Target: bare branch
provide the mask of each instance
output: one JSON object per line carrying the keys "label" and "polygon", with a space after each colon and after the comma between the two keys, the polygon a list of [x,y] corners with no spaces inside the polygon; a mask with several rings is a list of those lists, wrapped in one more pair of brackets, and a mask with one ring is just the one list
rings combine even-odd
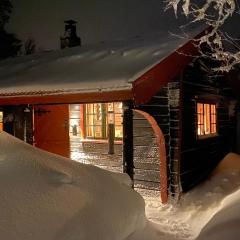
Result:
{"label": "bare branch", "polygon": [[[227,72],[231,70],[235,65],[240,63],[240,48],[239,41],[230,37],[229,35],[220,31],[221,28],[227,19],[233,15],[239,8],[236,0],[210,0],[198,1],[198,4],[194,3],[193,4],[193,0],[166,0],[167,8],[173,8],[176,15],[180,7],[185,16],[191,16],[191,23],[199,22],[203,22],[209,26],[211,30],[205,35],[200,38],[198,44],[200,51],[200,53],[216,60],[220,62],[220,67],[213,69],[216,71]],[[207,45],[210,50],[209,52],[202,51],[201,48],[203,45]],[[226,45],[231,49],[234,51],[226,50]]]}

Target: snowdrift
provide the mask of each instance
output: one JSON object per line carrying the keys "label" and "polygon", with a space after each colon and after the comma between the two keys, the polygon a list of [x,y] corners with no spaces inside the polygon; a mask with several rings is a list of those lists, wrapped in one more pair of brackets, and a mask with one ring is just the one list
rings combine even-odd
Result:
{"label": "snowdrift", "polygon": [[228,190],[233,192],[224,197],[220,204],[219,208],[211,219],[202,230],[197,240],[235,240],[240,238],[240,214],[239,216],[240,210],[240,204],[239,206],[240,198],[240,156],[232,153],[227,155],[219,165],[215,171],[213,177],[218,175],[222,176],[225,175],[224,181],[227,181],[226,175],[233,176],[237,176],[234,182],[230,182],[231,186]]}
{"label": "snowdrift", "polygon": [[179,240],[191,240],[195,239],[200,240],[235,240],[240,238],[240,204],[240,156],[236,154],[230,153],[222,160],[209,178],[204,182],[182,196],[182,197],[178,203],[174,202],[164,206],[159,203],[158,199],[146,198],[146,212],[148,219],[157,224],[155,228],[149,236],[153,235],[154,231],[158,237],[140,237],[144,235],[142,234],[133,240],[141,240],[149,239],[154,240],[170,240],[174,239]]}
{"label": "snowdrift", "polygon": [[1,131],[0,134],[0,239],[17,240],[74,240],[116,240],[120,240],[124,239],[135,231],[144,227],[146,223],[144,208],[144,202],[140,195],[134,191],[118,176],[93,166],[81,164],[59,156],[42,151],[27,144]]}

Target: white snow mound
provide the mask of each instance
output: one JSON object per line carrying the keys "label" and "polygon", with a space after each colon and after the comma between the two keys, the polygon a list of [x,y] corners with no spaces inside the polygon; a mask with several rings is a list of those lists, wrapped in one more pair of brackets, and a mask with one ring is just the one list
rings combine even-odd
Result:
{"label": "white snow mound", "polygon": [[124,239],[137,230],[144,227],[146,222],[144,208],[144,202],[140,195],[127,186],[121,179],[106,171],[93,166],[81,164],[59,156],[40,150],[22,142],[4,132],[0,132],[0,239],[17,240],[86,240],[120,240]]}
{"label": "white snow mound", "polygon": [[157,224],[156,226],[156,230],[152,229],[150,236],[154,236],[154,231],[157,238],[151,237],[141,237],[143,234],[137,236],[134,240],[143,240],[147,239],[156,240],[212,240],[235,240],[240,239],[240,204],[240,155],[230,153],[220,162],[210,177],[190,191],[184,194],[177,204],[173,201],[164,206],[159,203],[158,199],[150,198],[151,197],[146,198],[146,212],[148,219]]}
{"label": "white snow mound", "polygon": [[[239,216],[240,210],[240,204],[239,206],[240,198],[240,177],[238,177],[237,181],[231,182],[232,193],[228,195],[222,200],[218,210],[212,218],[206,225],[202,230],[197,240],[235,240],[240,238],[240,214]],[[228,172],[230,176],[230,174],[234,176],[240,176],[240,156],[233,153],[229,153],[223,160],[219,165],[215,171],[214,176],[218,174],[223,175],[224,172]],[[235,184],[238,187],[234,187]]]}

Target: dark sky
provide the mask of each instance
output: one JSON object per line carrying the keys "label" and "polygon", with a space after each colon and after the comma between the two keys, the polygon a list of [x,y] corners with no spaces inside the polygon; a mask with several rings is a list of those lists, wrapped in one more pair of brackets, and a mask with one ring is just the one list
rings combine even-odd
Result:
{"label": "dark sky", "polygon": [[[14,7],[10,22],[8,25],[8,30],[17,34],[19,38],[24,40],[29,37],[34,37],[39,47],[46,49],[59,48],[59,37],[63,33],[64,25],[63,20],[72,19],[78,21],[78,33],[81,37],[84,43],[89,43],[112,39],[124,38],[154,32],[172,30],[176,25],[180,25],[180,21],[176,20],[172,10],[164,12],[164,7],[163,0],[11,0]],[[236,29],[239,25],[238,18],[234,24],[229,24],[231,29]],[[230,26],[237,24],[234,28]]]}
{"label": "dark sky", "polygon": [[129,37],[146,33],[159,31],[169,29],[177,23],[172,10],[164,14],[162,0],[57,0],[12,0],[14,8],[8,27],[10,31],[17,33],[20,38],[25,38],[32,36],[37,40],[38,44],[45,48],[54,48],[58,47],[59,41],[59,37],[63,32],[64,25],[63,21],[70,18],[78,21],[78,32],[81,36],[84,42],[97,42],[102,40]]}

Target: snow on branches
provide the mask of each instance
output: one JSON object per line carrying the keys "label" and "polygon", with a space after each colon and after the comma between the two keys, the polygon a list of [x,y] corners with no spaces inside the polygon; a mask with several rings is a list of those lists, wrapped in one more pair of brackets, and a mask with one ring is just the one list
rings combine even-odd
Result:
{"label": "snow on branches", "polygon": [[[166,0],[167,4],[166,9],[173,8],[177,17],[179,7],[181,8],[184,15],[191,18],[191,23],[199,22],[203,22],[209,26],[209,31],[203,36],[198,40],[198,44],[201,54],[210,57],[220,62],[220,66],[214,69],[216,71],[227,72],[231,70],[234,66],[240,63],[240,46],[238,43],[239,40],[231,38],[228,34],[221,31],[221,28],[227,19],[233,15],[236,11],[237,7],[237,0],[196,0],[198,1],[190,0]],[[210,50],[208,53],[201,51],[203,44],[207,45]]]}

